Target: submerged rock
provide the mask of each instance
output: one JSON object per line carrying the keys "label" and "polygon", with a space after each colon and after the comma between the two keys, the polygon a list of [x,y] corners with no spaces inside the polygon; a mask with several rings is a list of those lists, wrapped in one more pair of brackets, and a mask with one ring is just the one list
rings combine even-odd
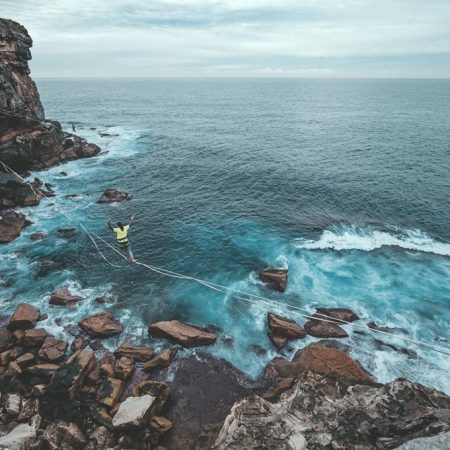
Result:
{"label": "submerged rock", "polygon": [[104,192],[98,201],[98,203],[109,203],[126,201],[131,200],[131,196],[127,193],[126,192],[111,188],[104,191]]}
{"label": "submerged rock", "polygon": [[173,320],[171,321],[166,321],[160,322],[150,325],[149,330],[149,334],[155,337],[161,337],[177,343],[187,348],[199,346],[210,345],[216,342],[216,335],[201,327],[181,322],[177,320]]}
{"label": "submerged rock", "polygon": [[287,284],[288,270],[286,269],[266,268],[259,272],[259,276],[260,280],[267,284],[274,289],[280,292],[284,292]]}
{"label": "submerged rock", "polygon": [[81,328],[92,337],[104,338],[119,334],[123,331],[123,327],[119,321],[114,318],[112,314],[108,312],[99,313],[85,318],[78,323],[79,327]]}

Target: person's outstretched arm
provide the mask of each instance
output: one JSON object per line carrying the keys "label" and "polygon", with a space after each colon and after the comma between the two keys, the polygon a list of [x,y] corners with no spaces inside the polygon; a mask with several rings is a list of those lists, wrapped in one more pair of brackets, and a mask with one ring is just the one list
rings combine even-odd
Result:
{"label": "person's outstretched arm", "polygon": [[131,226],[135,219],[135,215],[133,214],[132,214],[129,219],[130,219],[130,221],[129,225]]}
{"label": "person's outstretched arm", "polygon": [[111,223],[111,219],[109,219],[107,224],[108,224],[109,229],[112,231],[113,231],[113,227]]}

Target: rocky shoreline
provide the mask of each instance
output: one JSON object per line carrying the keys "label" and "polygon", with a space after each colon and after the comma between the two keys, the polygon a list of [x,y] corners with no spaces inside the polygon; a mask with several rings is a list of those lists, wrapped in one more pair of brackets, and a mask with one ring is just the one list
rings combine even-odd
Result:
{"label": "rocky shoreline", "polygon": [[[280,356],[272,360],[258,380],[252,380],[224,360],[216,359],[198,349],[188,356],[185,349],[215,344],[220,331],[170,319],[149,325],[149,337],[165,346],[158,354],[148,346],[137,345],[126,336],[112,353],[101,343],[112,336],[121,336],[123,329],[120,319],[106,311],[86,317],[77,324],[60,323],[67,329],[70,340],[53,336],[38,324],[45,318],[33,304],[18,304],[12,317],[3,317],[0,331],[0,448],[45,450],[144,449],[310,449],[374,449],[395,448],[412,439],[445,433],[450,430],[450,397],[443,393],[402,379],[383,385],[378,383],[333,340],[320,340],[299,350],[291,361]],[[73,134],[63,132],[58,122],[46,120],[36,87],[29,75],[28,63],[32,41],[24,27],[12,21],[0,19],[0,84],[6,88],[0,92],[0,159],[20,174],[100,153],[100,148]],[[267,316],[268,338],[280,353],[294,339],[303,339],[307,335],[320,339],[337,339],[349,336],[342,325],[360,318],[346,308],[318,308],[302,326],[290,318],[271,313]],[[42,196],[54,196],[53,187],[36,178],[30,187],[14,174],[0,168],[0,244],[19,238],[21,229],[31,224],[24,215],[13,210],[17,207],[38,205]],[[288,279],[287,270],[266,268],[258,276],[268,287],[284,293]],[[57,307],[72,307],[84,299],[61,287],[51,294],[49,303]],[[130,195],[109,188],[100,198],[101,203],[129,200]],[[43,235],[34,232],[31,239],[43,239]],[[43,264],[40,271],[52,270],[51,266]],[[60,229],[60,233],[69,233],[71,229]]]}

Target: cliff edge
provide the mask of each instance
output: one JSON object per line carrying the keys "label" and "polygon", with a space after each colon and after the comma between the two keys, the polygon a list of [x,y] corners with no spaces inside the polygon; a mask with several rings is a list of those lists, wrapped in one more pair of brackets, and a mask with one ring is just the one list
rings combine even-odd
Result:
{"label": "cliff edge", "polygon": [[42,169],[63,162],[85,157],[95,156],[100,152],[100,148],[94,144],[90,144],[78,136],[64,132],[59,122],[46,120],[43,108],[36,85],[30,76],[28,62],[31,58],[31,52],[32,40],[25,28],[18,23],[8,19],[0,19],[0,160],[7,164],[15,170],[20,171],[31,169]]}

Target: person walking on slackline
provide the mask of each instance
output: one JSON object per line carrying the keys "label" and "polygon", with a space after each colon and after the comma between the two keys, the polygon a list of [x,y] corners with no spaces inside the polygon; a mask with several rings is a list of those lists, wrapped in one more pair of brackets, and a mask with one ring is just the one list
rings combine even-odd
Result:
{"label": "person walking on slackline", "polygon": [[115,227],[112,226],[111,219],[108,220],[108,227],[116,234],[117,242],[120,252],[126,257],[127,261],[134,265],[136,264],[136,260],[134,258],[130,248],[128,237],[128,233],[129,229],[133,222],[135,218],[134,214],[129,217],[130,220],[129,224],[124,225],[122,222],[117,222],[117,226]]}

